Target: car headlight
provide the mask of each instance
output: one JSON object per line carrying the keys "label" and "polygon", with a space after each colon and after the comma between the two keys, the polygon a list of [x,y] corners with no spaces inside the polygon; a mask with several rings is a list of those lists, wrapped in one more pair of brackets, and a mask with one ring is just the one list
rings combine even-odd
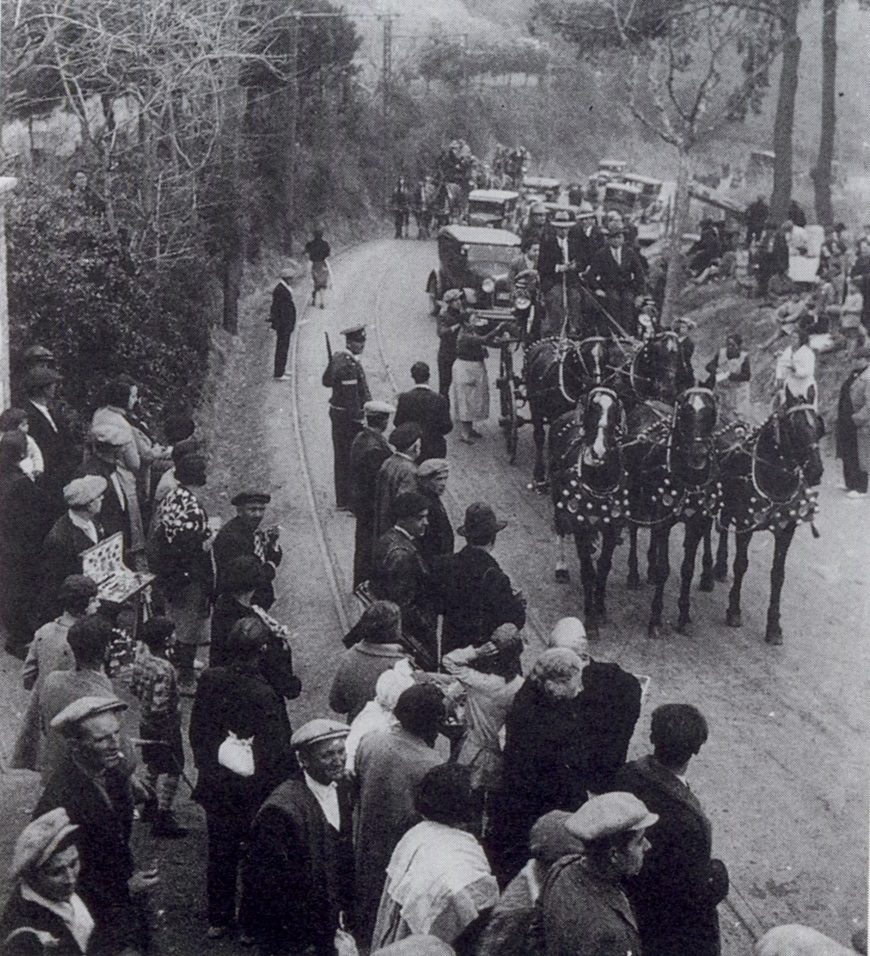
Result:
{"label": "car headlight", "polygon": [[493,292],[495,288],[495,281],[491,278],[485,278],[482,282],[481,287],[483,292],[488,294]]}

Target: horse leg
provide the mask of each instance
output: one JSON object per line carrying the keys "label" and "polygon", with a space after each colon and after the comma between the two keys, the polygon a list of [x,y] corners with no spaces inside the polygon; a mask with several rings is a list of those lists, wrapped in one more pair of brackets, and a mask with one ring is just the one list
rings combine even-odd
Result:
{"label": "horse leg", "polygon": [[770,574],[770,583],[771,589],[767,620],[767,625],[765,639],[766,643],[773,645],[781,645],[783,641],[783,635],[780,623],[780,606],[781,594],[785,576],[785,565],[788,551],[796,529],[796,523],[792,522],[774,534],[775,542],[774,556]]}
{"label": "horse leg", "polygon": [[594,534],[588,530],[576,530],[575,535],[575,543],[580,564],[581,578],[584,594],[584,616],[587,635],[591,637],[598,637],[597,617],[595,613],[595,598],[596,570],[594,558]]}
{"label": "horse leg", "polygon": [[[694,573],[696,555],[698,546],[702,539],[708,544],[710,540],[709,534],[710,528],[709,518],[696,518],[685,523],[684,554],[681,570],[681,586],[678,607],[679,613],[677,627],[678,632],[682,634],[688,633],[691,622],[690,610],[691,606],[691,584]],[[709,564],[705,569],[705,573],[709,573],[710,568]]]}
{"label": "horse leg", "polygon": [[652,528],[650,531],[647,553],[647,583],[651,584],[655,584],[655,570],[659,563],[659,557],[656,550],[661,546],[661,537],[656,535]]}
{"label": "horse leg", "polygon": [[600,621],[606,621],[606,591],[609,575],[612,567],[613,557],[618,541],[618,529],[611,525],[602,534],[602,540],[601,553],[598,560],[597,567],[595,598],[595,612]]}
{"label": "horse leg", "polygon": [[640,582],[638,568],[637,550],[638,546],[638,526],[635,524],[630,524],[629,529],[629,544],[628,567],[627,588],[634,591],[640,587]]}
{"label": "horse leg", "polygon": [[546,436],[546,430],[542,415],[532,408],[531,415],[533,430],[533,437],[535,449],[535,458],[533,472],[533,482],[538,486],[542,486],[546,479],[546,470],[544,460],[544,452]]}
{"label": "horse leg", "polygon": [[748,552],[753,532],[736,535],[735,557],[733,567],[734,580],[729,595],[729,602],[726,617],[726,624],[731,627],[742,627],[741,604],[741,597],[742,581],[748,566]]}
{"label": "horse leg", "polygon": [[650,579],[654,586],[648,630],[648,637],[652,639],[659,638],[662,621],[664,591],[670,573],[669,556],[669,539],[672,526],[671,522],[666,522],[650,530],[650,554],[654,563],[650,564],[649,571]]}
{"label": "horse leg", "polygon": [[727,580],[728,570],[728,527],[727,525],[719,529],[719,535],[717,553],[716,559],[713,571],[713,576],[715,581],[723,582]]}
{"label": "horse leg", "polygon": [[566,556],[566,543],[567,533],[556,531],[557,555],[557,559],[554,576],[556,581],[562,583],[567,583],[570,579],[570,573],[568,567]]}
{"label": "horse leg", "polygon": [[712,518],[706,518],[701,537],[703,544],[702,567],[702,572],[699,586],[699,590],[706,592],[713,592],[715,579],[713,571],[712,540],[712,532],[713,522]]}

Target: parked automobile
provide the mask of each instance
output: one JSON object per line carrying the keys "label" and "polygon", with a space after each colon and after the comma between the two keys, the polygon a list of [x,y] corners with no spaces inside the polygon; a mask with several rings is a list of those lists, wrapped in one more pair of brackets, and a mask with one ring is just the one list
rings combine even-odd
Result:
{"label": "parked automobile", "polygon": [[428,278],[426,288],[432,315],[437,314],[444,293],[451,288],[463,289],[468,305],[478,310],[511,309],[512,288],[509,279],[509,267],[519,257],[520,237],[511,231],[494,228],[452,225],[441,228],[437,237],[439,261],[437,269],[433,269]]}
{"label": "parked automobile", "polygon": [[513,231],[517,228],[519,219],[519,193],[513,190],[480,189],[469,192],[467,222],[469,226],[497,228]]}
{"label": "parked automobile", "polygon": [[533,176],[524,176],[522,183],[522,193],[527,202],[541,201],[550,202],[557,202],[561,192],[562,185],[560,181],[554,178]]}

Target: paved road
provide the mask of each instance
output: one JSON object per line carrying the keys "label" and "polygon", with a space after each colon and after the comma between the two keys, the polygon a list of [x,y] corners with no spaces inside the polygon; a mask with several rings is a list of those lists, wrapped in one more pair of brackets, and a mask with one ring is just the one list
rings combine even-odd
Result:
{"label": "paved road", "polygon": [[[733,877],[733,908],[724,914],[728,952],[745,951],[747,936],[735,913],[753,930],[783,922],[807,922],[844,941],[866,909],[867,888],[868,590],[868,502],[847,501],[837,489],[838,464],[829,459],[820,498],[822,538],[814,541],[806,527],[799,530],[790,555],[783,605],[784,647],[772,648],[762,641],[772,543],[770,535],[756,535],[744,591],[744,627],[737,631],[724,626],[725,589],[694,595],[694,636],[685,638],[667,629],[659,642],[645,638],[649,593],[625,590],[625,547],[617,554],[609,597],[610,623],[603,629],[594,654],[651,677],[651,685],[632,748],[637,755],[645,751],[650,709],[665,701],[690,701],[700,706],[710,720],[711,739],[691,766],[691,784],[713,819],[715,852],[727,861]],[[284,414],[270,416],[276,466],[297,472],[301,439],[329,563],[318,546],[283,573],[302,576],[311,586],[302,602],[338,623],[328,584],[333,577],[347,615],[357,613],[348,599],[352,553],[352,519],[332,509],[331,459],[325,391],[318,382],[325,362],[324,330],[337,345],[339,328],[356,320],[369,322],[371,335],[363,358],[374,393],[386,398],[411,385],[408,371],[414,359],[428,360],[434,371],[437,341],[423,291],[436,256],[434,243],[381,241],[356,247],[335,262],[335,286],[326,310],[307,309],[297,339],[298,436]],[[466,503],[483,498],[509,517],[510,527],[498,537],[497,556],[529,599],[533,657],[542,635],[561,615],[580,612],[579,585],[559,585],[553,581],[553,550],[548,502],[527,489],[531,463],[531,435],[522,432],[517,465],[508,466],[495,417],[483,427],[485,439],[471,449],[450,438],[451,478],[449,508],[457,519]],[[334,654],[319,642],[300,654],[324,689]],[[266,405],[275,412],[286,405],[291,385],[276,383]],[[665,613],[675,615],[676,582],[672,576]],[[698,329],[699,354],[705,355],[704,330]],[[303,488],[290,488],[298,508]],[[322,695],[304,705],[316,710]]]}

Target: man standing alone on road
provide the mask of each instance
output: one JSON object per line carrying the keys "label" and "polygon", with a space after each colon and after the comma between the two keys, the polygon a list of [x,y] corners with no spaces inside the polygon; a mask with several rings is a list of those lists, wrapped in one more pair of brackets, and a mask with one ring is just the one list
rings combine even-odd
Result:
{"label": "man standing alone on road", "polygon": [[291,283],[296,274],[294,268],[286,267],[280,273],[280,280],[273,290],[270,314],[270,326],[277,333],[274,361],[274,378],[288,380],[292,377],[285,374],[286,365],[291,335],[294,330],[297,316]]}
{"label": "man standing alone on road", "polygon": [[331,358],[322,378],[322,386],[333,389],[330,401],[330,414],[334,455],[334,477],[337,509],[346,511],[351,509],[352,501],[350,454],[353,441],[362,427],[364,406],[371,398],[364,370],[357,358],[364,350],[366,342],[366,326],[361,324],[345,328],[341,333],[345,338],[347,351],[337,351]]}

